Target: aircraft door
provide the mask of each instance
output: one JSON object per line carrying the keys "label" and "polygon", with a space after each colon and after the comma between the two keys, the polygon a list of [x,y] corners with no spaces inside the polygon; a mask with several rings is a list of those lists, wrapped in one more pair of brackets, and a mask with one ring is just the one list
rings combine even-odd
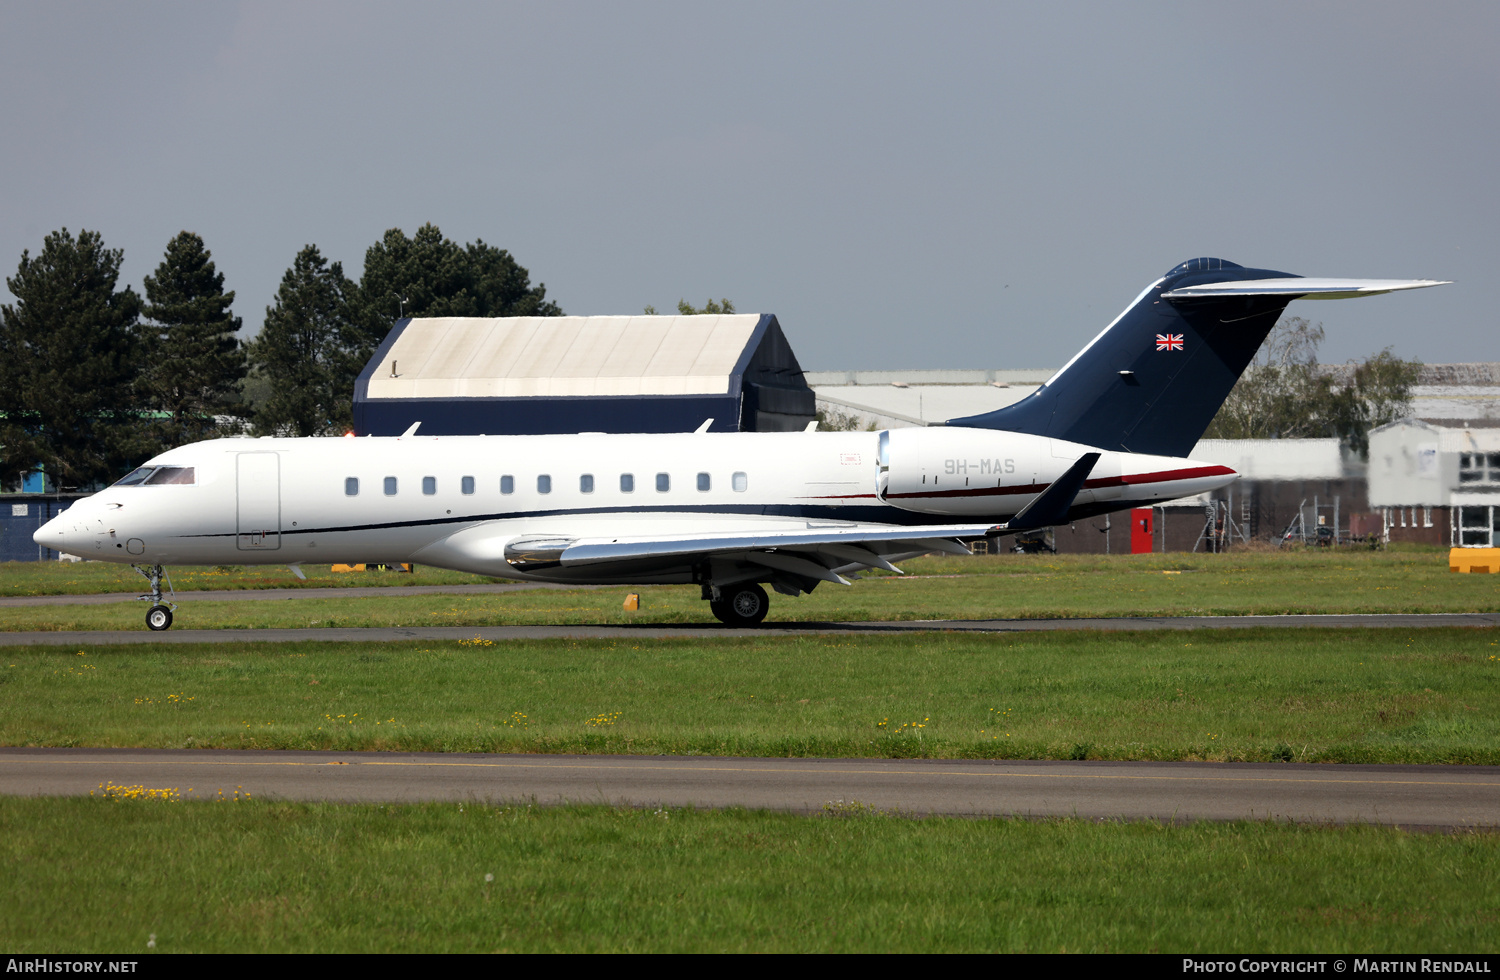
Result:
{"label": "aircraft door", "polygon": [[273,551],[280,549],[281,517],[279,487],[279,455],[274,452],[237,453],[236,470],[237,502],[237,549],[243,551]]}

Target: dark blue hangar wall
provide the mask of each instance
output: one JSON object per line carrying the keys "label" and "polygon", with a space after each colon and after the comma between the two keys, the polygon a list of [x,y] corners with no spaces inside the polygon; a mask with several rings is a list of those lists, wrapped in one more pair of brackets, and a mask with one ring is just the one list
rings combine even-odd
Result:
{"label": "dark blue hangar wall", "polygon": [[708,418],[714,419],[709,431],[794,431],[803,429],[815,416],[815,397],[774,315],[762,315],[734,368],[725,394],[528,397],[372,398],[367,395],[369,382],[412,319],[400,319],[356,380],[353,403],[354,430],[357,435],[396,436],[418,421],[421,435],[540,434],[591,432],[624,433],[657,433],[694,431]]}

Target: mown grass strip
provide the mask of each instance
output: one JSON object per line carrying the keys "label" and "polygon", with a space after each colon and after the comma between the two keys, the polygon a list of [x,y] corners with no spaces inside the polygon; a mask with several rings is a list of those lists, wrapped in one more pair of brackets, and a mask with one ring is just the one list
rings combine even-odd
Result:
{"label": "mown grass strip", "polygon": [[[330,565],[301,565],[307,580],[297,579],[285,565],[235,566],[171,566],[168,570],[175,588],[186,591],[213,591],[314,588],[378,588],[392,586],[469,584],[491,582],[489,578],[420,565],[415,573],[373,569],[363,572],[333,572]],[[148,583],[128,565],[93,561],[73,562],[0,562],[0,596],[78,595],[140,592]]]}
{"label": "mown grass strip", "polygon": [[15,953],[74,952],[198,952],[778,951],[879,952],[1069,951],[1074,952],[1494,952],[1500,932],[1500,838],[1493,834],[1423,835],[1372,827],[1326,828],[1243,823],[1178,826],[1018,820],[906,819],[843,803],[810,818],[759,812],[460,805],[352,806],[267,802],[0,798],[0,849],[8,880],[0,895],[0,945]]}
{"label": "mown grass strip", "polygon": [[[1304,552],[1211,555],[1075,556],[999,556],[918,560],[908,563],[909,576],[873,575],[849,588],[824,585],[811,595],[793,599],[774,597],[771,622],[867,621],[1118,616],[1464,612],[1494,612],[1500,605],[1493,576],[1451,574],[1442,553]],[[451,625],[466,626],[554,624],[705,623],[714,621],[696,586],[528,591],[491,595],[432,595],[394,597],[370,587],[368,596],[335,599],[295,598],[262,603],[197,600],[184,603],[177,615],[179,628],[218,628]],[[141,628],[142,609],[135,603],[0,608],[0,630],[88,630]],[[415,576],[380,573],[340,576],[338,582],[433,583],[425,569]],[[254,588],[287,585],[291,574],[263,569],[239,578]],[[642,594],[640,611],[626,612],[621,601],[628,590]],[[314,576],[314,584],[329,585],[327,572]]]}
{"label": "mown grass strip", "polygon": [[0,745],[722,754],[749,756],[1173,759],[1500,764],[1500,635],[1491,629],[1234,631],[777,637],[721,640],[473,641],[365,645],[340,643],[91,646],[79,648],[0,648]]}

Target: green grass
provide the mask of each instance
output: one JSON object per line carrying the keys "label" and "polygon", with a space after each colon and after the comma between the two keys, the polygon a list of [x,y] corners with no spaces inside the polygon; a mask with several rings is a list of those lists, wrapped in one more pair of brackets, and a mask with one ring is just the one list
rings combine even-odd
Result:
{"label": "green grass", "polygon": [[1500,896],[1500,838],[1493,834],[1424,835],[1377,827],[1325,828],[1242,823],[1175,826],[1057,821],[910,819],[844,809],[816,818],[740,811],[497,808],[475,805],[334,806],[239,800],[235,802],[0,798],[0,851],[7,881],[0,893],[0,945],[15,954],[57,951],[145,954],[152,936],[156,952],[820,951],[839,952],[1494,952]]}
{"label": "green grass", "polygon": [[[910,575],[873,574],[849,588],[824,584],[810,596],[773,598],[770,622],[791,622],[1176,615],[1225,615],[1311,613],[1493,612],[1500,608],[1500,577],[1449,573],[1444,552],[1305,551],[1211,555],[1087,556],[1002,556],[916,559],[905,564]],[[490,595],[434,595],[392,597],[372,588],[368,597],[336,600],[301,598],[263,602],[194,600],[178,610],[178,627],[236,629],[266,627],[671,623],[714,622],[696,587],[542,590]],[[143,610],[138,603],[98,605],[25,606],[0,609],[0,630],[67,630],[140,629]],[[176,580],[182,589],[241,583],[247,588],[289,586],[296,581],[284,570],[264,569],[235,573],[183,569]],[[422,569],[415,576],[381,573],[337,575],[316,571],[313,584],[433,584],[438,577],[471,582],[484,580]],[[65,582],[22,577],[13,589],[56,590]],[[642,610],[626,613],[621,603],[628,590],[642,593]]]}
{"label": "green grass", "polygon": [[[419,565],[415,574],[392,571],[334,573],[329,565],[302,565],[307,581],[298,580],[284,564],[259,566],[175,566],[167,568],[175,587],[183,591],[341,587],[379,587],[399,585],[443,585],[492,582],[489,578]],[[138,593],[146,587],[146,581],[128,565],[99,562],[52,562],[0,562],[0,596]]]}
{"label": "green grass", "polygon": [[[418,805],[0,798],[0,946],[16,952],[148,951],[256,951],[1495,951],[1500,847],[1496,834],[1416,835],[1390,829],[896,818],[845,805],[816,818],[765,813]],[[1500,639],[1493,630],[1247,630],[1228,631],[653,640],[0,647],[0,744],[989,758],[1212,759],[1500,764]],[[773,619],[835,620],[1240,613],[1494,611],[1497,579],[1449,574],[1441,552],[930,558],[906,563],[912,579],[873,575],[855,586],[773,603]],[[648,588],[642,614],[621,611],[624,589],[458,596],[184,604],[180,626],[675,622],[708,620],[695,589]],[[0,595],[140,591],[135,573],[112,565],[0,565]],[[140,604],[0,609],[1,629],[139,628]],[[285,569],[174,569],[181,589],[299,588]],[[415,575],[309,573],[312,586],[448,584],[486,580],[423,568]]]}
{"label": "green grass", "polygon": [[236,644],[0,648],[0,745],[221,747],[873,757],[1175,759],[1500,764],[1500,638],[1493,629],[1247,630],[1231,631],[788,637],[665,640]]}

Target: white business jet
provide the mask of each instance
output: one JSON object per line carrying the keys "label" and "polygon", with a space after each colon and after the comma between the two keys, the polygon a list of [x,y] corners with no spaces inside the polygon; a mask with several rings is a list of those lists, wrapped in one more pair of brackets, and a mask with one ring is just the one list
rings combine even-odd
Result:
{"label": "white business jet", "polygon": [[37,544],[86,558],[131,564],[150,581],[148,628],[166,630],[177,607],[163,596],[164,566],[172,564],[290,564],[346,562],[424,564],[490,576],[573,584],[698,584],[715,617],[735,627],[761,623],[770,605],[764,585],[792,597],[874,568],[897,572],[900,559],[935,551],[967,554],[967,543],[1207,492],[1238,478],[1230,467],[1185,458],[1290,300],[1346,298],[1437,285],[1433,280],[1311,279],[1204,258],[1183,263],[1155,282],[1045,385],[1012,407],[935,426],[862,433],[723,433],[605,434],[422,437],[416,424],[403,437],[218,439],[165,451],[106,490],[77,502],[34,533]]}

